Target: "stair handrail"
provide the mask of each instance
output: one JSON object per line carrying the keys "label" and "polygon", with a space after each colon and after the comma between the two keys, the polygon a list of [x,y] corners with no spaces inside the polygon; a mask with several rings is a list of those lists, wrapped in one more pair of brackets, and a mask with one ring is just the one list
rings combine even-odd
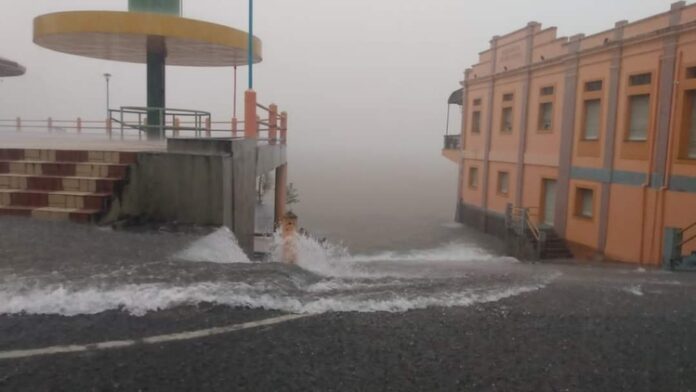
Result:
{"label": "stair handrail", "polygon": [[530,218],[528,211],[526,213],[526,222],[535,239],[539,242],[541,241],[541,231],[537,224]]}
{"label": "stair handrail", "polygon": [[513,218],[517,217],[522,220],[522,224],[527,227],[528,227],[533,236],[537,241],[541,241],[541,229],[531,218],[530,210],[537,207],[511,207],[511,214]]}
{"label": "stair handrail", "polygon": [[[675,246],[676,247],[680,248],[684,246],[686,244],[692,241],[696,240],[696,234],[693,235]],[[683,229],[681,231],[682,234],[694,228],[696,228],[696,222],[695,222]]]}

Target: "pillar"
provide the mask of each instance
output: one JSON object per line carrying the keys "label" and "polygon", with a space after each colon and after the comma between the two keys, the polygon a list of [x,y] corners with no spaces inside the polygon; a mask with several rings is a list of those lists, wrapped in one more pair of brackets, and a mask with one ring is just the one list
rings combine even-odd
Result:
{"label": "pillar", "polygon": [[287,164],[284,164],[276,169],[275,178],[275,209],[274,220],[277,226],[283,217],[286,213],[287,193]]}
{"label": "pillar", "polygon": [[237,137],[238,129],[238,121],[236,117],[233,117],[231,121],[231,125],[232,137],[235,138]]}
{"label": "pillar", "polygon": [[160,128],[164,121],[163,114],[160,109],[166,107],[165,93],[166,67],[166,50],[164,38],[156,36],[149,36],[147,40],[147,105],[148,109],[147,118],[147,123],[148,127],[146,133],[149,140],[165,139],[164,131]]}
{"label": "pillar", "polygon": [[287,112],[282,112],[280,118],[280,134],[281,144],[286,145],[287,143],[288,118],[288,116]]}
{"label": "pillar", "polygon": [[247,90],[245,93],[245,116],[244,121],[245,139],[258,139],[257,107],[257,99],[256,92],[252,90]]}
{"label": "pillar", "polygon": [[488,189],[489,185],[490,155],[492,144],[493,123],[495,96],[496,70],[498,50],[498,36],[494,36],[490,43],[491,57],[490,78],[487,89],[488,110],[485,134],[485,140],[482,176],[481,180],[482,192],[482,214],[480,218],[479,229],[483,231],[487,231],[488,225],[488,201],[489,193]]}
{"label": "pillar", "polygon": [[563,107],[563,112],[561,126],[560,157],[558,173],[554,227],[555,231],[562,237],[566,237],[567,220],[570,192],[570,180],[575,132],[575,119],[576,111],[579,65],[579,56],[580,44],[585,35],[577,35],[570,38],[568,46],[568,51],[569,57],[565,64]]}
{"label": "pillar", "polygon": [[179,137],[180,133],[180,119],[177,117],[175,117],[174,120],[174,137]]}
{"label": "pillar", "polygon": [[278,125],[278,106],[272,103],[269,107],[269,144],[273,145],[276,144]]}
{"label": "pillar", "polygon": [[527,27],[526,47],[525,58],[526,75],[523,84],[523,89],[520,101],[521,111],[520,121],[518,126],[519,131],[516,172],[515,199],[516,206],[523,207],[524,201],[524,194],[525,156],[527,144],[529,105],[531,92],[533,55],[534,45],[534,36],[541,28],[540,24],[536,22],[530,22]]}
{"label": "pillar", "polygon": [[601,194],[599,214],[599,224],[597,244],[597,250],[600,254],[604,253],[607,243],[607,236],[609,224],[609,210],[611,191],[611,186],[613,179],[613,169],[615,154],[615,150],[617,129],[618,107],[620,98],[619,91],[622,74],[621,69],[623,50],[623,37],[624,27],[629,23],[626,21],[620,21],[615,24],[613,41],[618,43],[612,54],[612,58],[610,72],[610,76],[608,82],[608,109],[606,115],[604,146],[603,163],[603,167],[609,174],[609,179],[601,184]]}

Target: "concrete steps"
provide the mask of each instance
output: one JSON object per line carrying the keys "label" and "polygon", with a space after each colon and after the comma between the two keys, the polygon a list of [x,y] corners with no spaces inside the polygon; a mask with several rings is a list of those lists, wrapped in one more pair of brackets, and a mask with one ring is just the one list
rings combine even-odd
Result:
{"label": "concrete steps", "polygon": [[0,215],[23,216],[52,220],[67,220],[84,223],[97,222],[101,216],[108,211],[114,193],[118,191],[125,181],[130,164],[136,163],[136,153],[103,151],[57,150],[4,149],[0,149]]}
{"label": "concrete steps", "polygon": [[546,234],[546,241],[544,245],[544,249],[542,249],[541,256],[542,259],[568,259],[573,258],[573,254],[568,247],[566,241],[562,238],[557,235],[556,232],[551,229],[545,228],[544,230]]}

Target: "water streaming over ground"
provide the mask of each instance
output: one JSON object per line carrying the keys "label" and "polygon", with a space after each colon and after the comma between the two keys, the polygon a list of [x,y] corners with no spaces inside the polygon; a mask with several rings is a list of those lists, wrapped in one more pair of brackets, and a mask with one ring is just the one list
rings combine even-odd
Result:
{"label": "water streaming over ground", "polygon": [[[520,268],[516,260],[500,256],[466,241],[451,242],[429,249],[389,251],[352,255],[344,247],[302,236],[298,243],[298,267],[278,264],[281,240],[276,237],[273,255],[263,262],[251,262],[239,248],[231,232],[225,229],[204,233],[157,232],[129,233],[64,224],[2,219],[0,226],[6,234],[0,240],[0,313],[60,314],[64,315],[93,314],[112,309],[121,309],[134,315],[184,305],[215,303],[238,307],[260,308],[300,313],[317,313],[333,311],[373,312],[378,311],[398,312],[436,306],[462,306],[493,301],[541,289],[556,277],[553,273]],[[454,225],[448,230],[462,230]]]}

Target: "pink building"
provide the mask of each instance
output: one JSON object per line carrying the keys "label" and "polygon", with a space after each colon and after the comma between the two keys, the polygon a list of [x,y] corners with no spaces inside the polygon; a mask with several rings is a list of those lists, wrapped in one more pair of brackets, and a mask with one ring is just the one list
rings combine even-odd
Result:
{"label": "pink building", "polygon": [[696,240],[680,244],[696,232],[691,226],[696,221],[696,6],[678,2],[667,12],[634,22],[619,21],[612,29],[588,36],[557,37],[556,28],[544,28],[534,21],[518,31],[492,38],[488,49],[480,53],[479,62],[466,70],[462,92],[462,126],[458,141],[448,136],[443,154],[460,166],[457,219],[508,239],[511,232],[529,232],[529,246],[545,257],[567,257],[564,241],[576,256],[635,263],[659,265],[665,257],[665,248],[686,256],[696,249]]}

